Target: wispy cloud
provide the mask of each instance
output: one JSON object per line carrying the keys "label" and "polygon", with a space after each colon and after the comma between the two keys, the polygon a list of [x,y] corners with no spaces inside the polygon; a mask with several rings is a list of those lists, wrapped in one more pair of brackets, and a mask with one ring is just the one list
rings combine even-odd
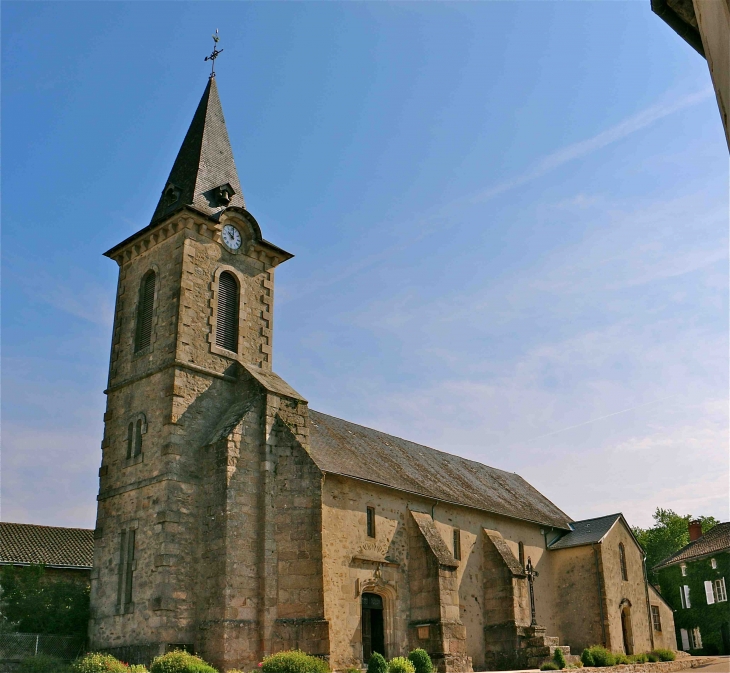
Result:
{"label": "wispy cloud", "polygon": [[674,113],[703,102],[713,95],[713,90],[709,88],[672,101],[656,104],[624,120],[618,124],[588,139],[574,143],[556,151],[541,159],[522,174],[487,188],[471,197],[471,202],[483,202],[523,185],[561,167],[569,162],[586,156],[641,130]]}

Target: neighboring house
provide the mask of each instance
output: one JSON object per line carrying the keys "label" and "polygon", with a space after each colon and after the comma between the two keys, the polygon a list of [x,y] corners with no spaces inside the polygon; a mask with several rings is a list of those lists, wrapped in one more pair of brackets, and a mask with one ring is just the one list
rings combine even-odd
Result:
{"label": "neighboring house", "polygon": [[662,595],[674,609],[678,641],[682,650],[708,654],[730,654],[730,605],[727,594],[730,577],[730,522],[718,524],[702,536],[700,521],[693,521],[689,523],[691,543],[655,566]]}
{"label": "neighboring house", "polygon": [[74,580],[88,584],[93,563],[93,530],[87,529],[55,527],[27,524],[0,522],[0,566],[21,566],[44,565],[48,579],[59,579]]}
{"label": "neighboring house", "polygon": [[561,635],[577,651],[594,644],[603,644],[610,650],[629,654],[649,651],[658,647],[676,649],[672,609],[646,581],[644,551],[635,538],[622,514],[606,516],[572,523],[573,530],[548,545],[554,556],[553,564],[564,608],[561,614]]}
{"label": "neighboring house", "polygon": [[661,18],[692,47],[707,60],[728,145],[730,148],[730,137],[728,129],[728,113],[730,106],[730,0],[651,0],[652,10]]}
{"label": "neighboring house", "polygon": [[[332,668],[361,667],[374,651],[391,658],[420,646],[428,651],[440,671],[457,672],[537,663],[560,647],[605,643],[616,650],[647,651],[656,643],[650,623],[651,599],[643,568],[643,555],[621,515],[606,517],[597,533],[590,522],[576,522],[519,476],[311,410],[306,399],[272,371],[275,268],[293,256],[264,239],[258,223],[246,208],[214,79],[210,78],[150,223],[106,253],[119,267],[103,441],[91,592],[90,646],[120,654],[126,661],[144,660],[174,646],[196,650],[220,669],[254,669],[266,654],[296,647],[328,658]],[[663,629],[672,628],[671,615],[659,600]],[[529,597],[534,587],[534,619]]]}

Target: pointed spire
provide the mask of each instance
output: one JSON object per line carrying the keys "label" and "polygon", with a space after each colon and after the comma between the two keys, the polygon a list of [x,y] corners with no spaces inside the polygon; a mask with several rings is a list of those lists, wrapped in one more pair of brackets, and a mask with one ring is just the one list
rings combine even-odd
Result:
{"label": "pointed spire", "polygon": [[160,219],[186,205],[190,206],[210,216],[215,216],[229,206],[245,207],[215,80],[211,76],[204,92],[176,159],[151,221]]}

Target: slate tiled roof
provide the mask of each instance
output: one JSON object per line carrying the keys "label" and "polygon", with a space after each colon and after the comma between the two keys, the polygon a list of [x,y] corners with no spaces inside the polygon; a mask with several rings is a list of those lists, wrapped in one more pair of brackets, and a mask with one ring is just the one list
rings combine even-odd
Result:
{"label": "slate tiled roof", "polygon": [[674,554],[668,557],[655,566],[654,569],[662,568],[682,562],[694,560],[714,553],[730,551],[730,522],[724,522],[715,526],[696,540],[691,542]]}
{"label": "slate tiled roof", "polygon": [[613,526],[623,515],[619,513],[580,521],[575,521],[571,523],[572,530],[562,537],[548,546],[552,550],[561,549],[597,543],[600,542]]}
{"label": "slate tiled roof", "polygon": [[172,203],[166,196],[164,189],[152,219],[153,221],[163,217],[183,205],[190,205],[204,213],[212,215],[223,209],[211,197],[208,191],[227,183],[233,188],[234,192],[230,202],[231,206],[245,207],[242,193],[217,89],[215,77],[209,79],[203,95],[185,137],[165,186],[172,184],[179,190],[179,198]]}
{"label": "slate tiled roof", "polygon": [[551,502],[518,475],[493,468],[327,415],[310,410],[310,444],[312,457],[322,471],[354,478],[422,496],[563,529],[569,529],[571,519]]}
{"label": "slate tiled roof", "polygon": [[49,566],[86,569],[92,568],[93,558],[93,530],[87,529],[54,527],[37,525],[0,522],[0,565],[12,564],[17,565],[42,564]]}

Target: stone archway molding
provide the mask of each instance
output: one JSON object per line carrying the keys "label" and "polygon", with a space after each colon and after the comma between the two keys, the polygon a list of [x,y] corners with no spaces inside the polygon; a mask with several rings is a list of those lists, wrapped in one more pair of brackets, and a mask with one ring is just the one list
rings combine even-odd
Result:
{"label": "stone archway molding", "polygon": [[386,660],[394,656],[396,648],[395,615],[397,592],[395,584],[387,581],[382,578],[380,566],[378,566],[372,578],[357,580],[356,595],[361,597],[363,593],[373,593],[382,597],[383,601],[383,613],[385,649]]}

